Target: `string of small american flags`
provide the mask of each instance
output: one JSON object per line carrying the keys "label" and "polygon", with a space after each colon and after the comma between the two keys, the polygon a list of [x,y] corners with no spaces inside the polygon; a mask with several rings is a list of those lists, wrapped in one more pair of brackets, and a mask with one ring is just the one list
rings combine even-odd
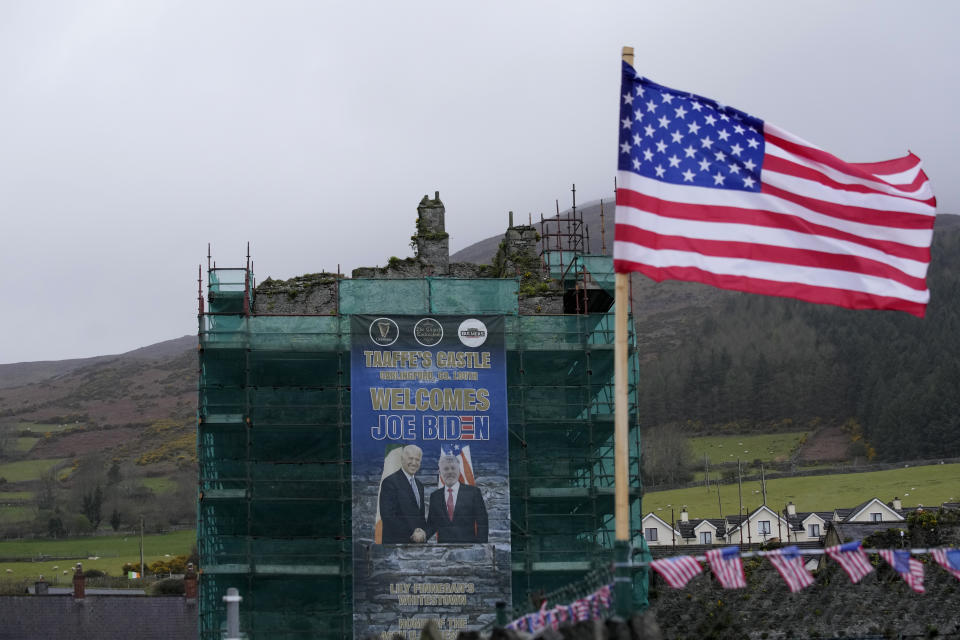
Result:
{"label": "string of small american flags", "polygon": [[669,586],[678,589],[683,588],[692,579],[704,571],[701,562],[706,562],[717,580],[726,589],[747,587],[742,558],[766,557],[785,581],[791,592],[797,592],[813,584],[815,578],[805,566],[802,555],[825,555],[840,565],[854,584],[875,570],[868,554],[877,554],[893,568],[916,593],[923,593],[924,564],[914,555],[931,555],[937,564],[960,581],[960,549],[946,548],[928,549],[924,548],[902,549],[864,549],[860,540],[821,549],[800,549],[795,545],[772,550],[741,552],[737,545],[707,551],[705,556],[680,555],[646,562],[632,563],[633,567],[648,566],[662,576]]}
{"label": "string of small american flags", "polygon": [[561,623],[569,623],[600,618],[611,608],[613,584],[608,584],[601,587],[589,595],[568,604],[555,606],[548,609],[546,599],[537,612],[527,614],[510,622],[504,628],[535,633],[549,627],[557,629]]}
{"label": "string of small american flags", "polygon": [[[726,589],[743,588],[747,586],[742,558],[766,557],[784,580],[791,592],[798,592],[814,583],[814,577],[804,564],[803,555],[825,555],[840,565],[854,584],[858,582],[875,570],[868,554],[877,554],[891,566],[915,592],[923,594],[924,564],[912,556],[929,554],[936,563],[960,581],[960,549],[949,548],[875,549],[864,549],[860,540],[821,549],[800,549],[794,545],[772,550],[741,552],[737,545],[707,551],[705,555],[679,555],[647,562],[633,562],[613,567],[649,567],[662,576],[670,587],[680,589],[704,571],[701,563],[707,563],[718,582]],[[548,609],[545,600],[539,611],[527,614],[510,622],[505,628],[535,633],[547,627],[557,628],[560,623],[601,618],[611,607],[612,583],[601,587],[593,593],[568,604],[558,605]]]}

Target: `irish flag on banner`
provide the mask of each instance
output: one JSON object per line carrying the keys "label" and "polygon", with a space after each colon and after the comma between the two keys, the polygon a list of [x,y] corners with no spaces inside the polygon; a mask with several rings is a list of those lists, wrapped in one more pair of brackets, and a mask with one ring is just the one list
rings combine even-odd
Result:
{"label": "irish flag on banner", "polygon": [[[385,451],[385,455],[380,484],[381,489],[385,478],[399,470],[401,467],[401,453],[403,448],[403,444],[387,444]],[[382,530],[383,526],[379,509],[380,497],[380,489],[378,489],[376,518],[375,527],[375,535],[374,540],[376,544],[382,544]]]}

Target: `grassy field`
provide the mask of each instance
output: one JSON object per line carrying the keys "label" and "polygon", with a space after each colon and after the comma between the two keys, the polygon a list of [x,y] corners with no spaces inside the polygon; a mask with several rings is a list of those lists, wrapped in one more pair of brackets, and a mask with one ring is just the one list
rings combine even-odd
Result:
{"label": "grassy field", "polygon": [[[960,464],[911,467],[893,470],[853,474],[843,474],[774,479],[767,481],[767,504],[776,510],[782,510],[788,501],[792,501],[799,511],[829,511],[835,508],[853,507],[875,496],[885,502],[899,496],[906,508],[918,505],[937,506],[941,503],[960,501]],[[711,484],[709,493],[704,487],[652,492],[647,493],[643,499],[643,514],[653,512],[669,522],[671,507],[678,518],[681,505],[687,505],[691,518],[720,517],[716,484]],[[739,504],[737,483],[720,485],[720,500],[724,515],[737,513]],[[762,503],[762,493],[759,481],[743,482],[743,501],[745,514]]]}
{"label": "grassy field", "polygon": [[0,503],[12,500],[29,500],[33,498],[34,494],[28,491],[0,491]]}
{"label": "grassy field", "polygon": [[140,481],[143,485],[150,489],[156,494],[161,494],[174,491],[177,486],[176,482],[171,478],[165,477],[152,477],[148,478],[141,478]]}
{"label": "grassy field", "polygon": [[29,430],[35,433],[42,434],[48,432],[58,432],[70,426],[76,426],[74,425],[66,425],[39,423],[22,421],[18,423],[17,428],[21,430]]}
{"label": "grassy field", "polygon": [[[82,562],[84,569],[98,569],[114,576],[120,575],[122,565],[127,562],[139,563],[139,535],[122,535],[118,536],[102,536],[64,540],[42,540],[0,541],[0,557],[35,557],[41,554],[48,556],[81,556],[82,560],[47,560],[40,562],[0,562],[0,580],[14,580],[21,579],[36,580],[40,574],[52,582],[55,576],[60,582],[71,582],[69,572],[77,562]],[[148,535],[144,537],[144,556],[146,564],[172,556],[189,554],[195,542],[196,534],[194,530],[186,530],[160,535]]]}
{"label": "grassy field", "polygon": [[52,459],[29,460],[0,464],[0,477],[4,477],[9,482],[20,482],[34,480],[38,479],[45,473],[58,464],[66,460],[62,458],[54,458]]}
{"label": "grassy field", "polygon": [[9,524],[24,522],[32,520],[35,516],[35,512],[33,506],[23,506],[19,505],[13,506],[5,506],[0,507],[0,523]]}
{"label": "grassy field", "polygon": [[14,451],[21,453],[26,453],[30,451],[40,438],[38,437],[18,437],[14,439]]}
{"label": "grassy field", "polygon": [[711,464],[735,462],[738,458],[743,461],[751,461],[758,459],[765,461],[784,461],[788,459],[792,450],[797,447],[805,432],[795,432],[764,435],[745,435],[693,437],[688,439],[692,449],[694,464],[702,466],[705,453]]}

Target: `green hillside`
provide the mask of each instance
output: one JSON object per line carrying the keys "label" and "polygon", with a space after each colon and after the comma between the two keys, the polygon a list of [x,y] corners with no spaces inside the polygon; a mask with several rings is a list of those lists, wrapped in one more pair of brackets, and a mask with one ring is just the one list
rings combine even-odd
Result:
{"label": "green hillside", "polygon": [[[886,503],[896,497],[902,498],[904,506],[926,505],[935,507],[944,502],[960,502],[960,463],[911,467],[875,472],[823,475],[770,479],[766,481],[767,503],[773,510],[782,511],[787,502],[793,502],[799,511],[829,511],[835,508],[852,507],[876,496]],[[671,507],[678,518],[681,506],[686,505],[691,516],[699,518],[718,518],[722,510],[723,515],[736,514],[739,508],[738,484],[719,484],[719,505],[717,484],[711,483],[709,490],[703,486],[672,490],[647,492],[643,498],[643,513],[653,512],[669,522]],[[763,504],[761,483],[756,480],[743,482],[742,494],[744,513]]]}
{"label": "green hillside", "polygon": [[[852,420],[881,460],[904,460],[960,456],[960,304],[960,226],[953,220],[943,223],[938,219],[928,280],[932,297],[924,320],[901,312],[852,310],[764,296],[707,291],[705,287],[680,289],[699,296],[683,309],[646,296],[668,308],[662,313],[642,312],[637,321],[643,360],[640,369],[640,415],[645,428],[672,423],[691,433],[731,433],[812,430],[825,425],[840,425]],[[664,285],[641,284],[644,292]]]}

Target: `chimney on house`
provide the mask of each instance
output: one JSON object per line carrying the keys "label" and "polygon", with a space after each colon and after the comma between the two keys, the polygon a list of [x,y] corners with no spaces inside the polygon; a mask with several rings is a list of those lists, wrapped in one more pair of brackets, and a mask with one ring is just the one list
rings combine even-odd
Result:
{"label": "chimney on house", "polygon": [[42,575],[40,575],[39,580],[35,582],[35,595],[48,595],[49,591],[48,592],[49,583],[47,583]]}
{"label": "chimney on house", "polygon": [[894,497],[893,501],[892,502],[892,508],[896,511],[901,511],[902,509],[902,503],[899,497]]}
{"label": "chimney on house", "polygon": [[789,516],[795,516],[796,514],[796,507],[794,503],[790,502],[788,502],[786,508],[788,517]]}
{"label": "chimney on house", "polygon": [[681,511],[680,514],[680,521],[684,523],[685,523],[689,521],[689,515],[686,506],[684,506]]}
{"label": "chimney on house", "polygon": [[74,594],[74,599],[79,600],[83,600],[85,597],[85,576],[84,576],[81,563],[77,563],[73,578]]}
{"label": "chimney on house", "polygon": [[198,592],[198,577],[192,562],[188,564],[184,579],[184,592],[185,598],[189,601],[196,601]]}

